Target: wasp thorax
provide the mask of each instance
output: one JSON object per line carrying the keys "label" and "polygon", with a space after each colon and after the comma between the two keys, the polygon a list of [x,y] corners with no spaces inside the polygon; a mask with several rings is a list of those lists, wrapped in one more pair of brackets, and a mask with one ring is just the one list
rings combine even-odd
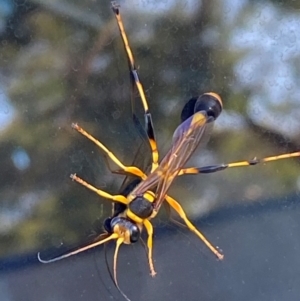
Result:
{"label": "wasp thorax", "polygon": [[130,220],[126,218],[122,217],[115,217],[110,220],[110,227],[107,228],[112,231],[108,233],[115,233],[119,235],[117,236],[124,238],[124,243],[127,244],[133,243],[137,242],[140,236],[140,230],[136,224]]}
{"label": "wasp thorax", "polygon": [[142,219],[146,219],[150,217],[152,215],[153,209],[153,205],[149,200],[144,197],[146,196],[136,196],[128,205],[128,207],[131,212],[138,217]]}

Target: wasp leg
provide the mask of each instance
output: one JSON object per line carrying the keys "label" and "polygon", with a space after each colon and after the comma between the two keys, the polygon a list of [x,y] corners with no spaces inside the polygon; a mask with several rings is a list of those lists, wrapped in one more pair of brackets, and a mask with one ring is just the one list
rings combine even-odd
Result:
{"label": "wasp leg", "polygon": [[166,202],[164,202],[164,206],[168,217],[170,221],[180,227],[185,228],[187,228],[185,227],[187,226],[182,223],[173,218],[172,215],[170,205]]}
{"label": "wasp leg", "polygon": [[84,136],[96,144],[116,165],[126,173],[132,174],[137,176],[143,179],[146,179],[146,175],[138,168],[134,166],[126,166],[115,156],[113,152],[112,152],[107,148],[98,140],[88,133],[77,124],[73,123],[72,127]]}
{"label": "wasp leg", "polygon": [[219,252],[206,238],[201,232],[197,230],[195,226],[190,222],[185,213],[183,209],[179,203],[174,199],[169,196],[166,195],[165,199],[169,204],[179,215],[184,221],[189,229],[197,235],[213,253],[221,260],[224,258],[224,255]]}
{"label": "wasp leg", "polygon": [[127,205],[128,203],[127,199],[125,196],[121,195],[112,195],[102,190],[98,189],[80,178],[75,174],[73,174],[70,176],[72,180],[84,186],[90,190],[95,192],[96,193],[100,196],[110,200],[114,202],[118,202]]}
{"label": "wasp leg", "polygon": [[190,174],[209,173],[217,172],[228,168],[240,167],[249,166],[253,166],[258,164],[263,163],[285,159],[296,157],[300,157],[300,151],[296,152],[290,153],[288,153],[275,156],[266,157],[261,159],[255,157],[254,159],[247,161],[248,160],[235,162],[224,164],[214,165],[201,167],[197,168],[198,167],[193,167],[181,169],[178,175]]}
{"label": "wasp leg", "polygon": [[157,143],[155,137],[154,128],[151,113],[150,113],[143,87],[139,79],[138,73],[135,64],[134,59],[128,40],[127,35],[125,31],[123,23],[119,9],[119,7],[116,3],[112,3],[112,9],[115,15],[124,46],[126,53],[128,61],[130,72],[130,78],[132,85],[132,89],[134,89],[134,84],[135,84],[142,102],[144,113],[146,129],[148,139],[152,154],[152,171],[158,166],[158,162],[159,156],[157,147]]}
{"label": "wasp leg", "polygon": [[152,257],[153,241],[153,227],[150,221],[146,219],[146,220],[143,221],[143,223],[146,229],[148,236],[147,242],[148,252],[148,258],[150,270],[151,275],[153,278],[156,274],[156,273],[154,269],[153,261]]}

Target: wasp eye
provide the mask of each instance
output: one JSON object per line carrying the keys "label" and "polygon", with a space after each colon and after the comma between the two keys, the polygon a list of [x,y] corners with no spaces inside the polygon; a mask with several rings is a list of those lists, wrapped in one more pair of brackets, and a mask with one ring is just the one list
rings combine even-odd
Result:
{"label": "wasp eye", "polygon": [[112,218],[108,217],[110,218],[106,218],[104,221],[103,226],[106,232],[111,233],[113,232],[111,225]]}
{"label": "wasp eye", "polygon": [[133,243],[137,242],[139,240],[140,236],[140,231],[138,227],[136,227],[138,226],[132,223],[132,226],[130,228],[130,242]]}
{"label": "wasp eye", "polygon": [[[137,242],[140,237],[140,231],[137,225],[133,222],[127,218],[121,217],[115,217],[111,219],[110,224],[111,233],[116,231],[118,234],[122,232],[128,234],[128,239],[130,239],[130,243],[134,243]],[[122,230],[121,231],[121,232],[118,231]]]}
{"label": "wasp eye", "polygon": [[[126,219],[122,217],[113,217],[115,218],[111,218],[110,221],[110,226],[111,232],[113,232],[115,227],[118,226],[123,226],[123,228],[126,221]],[[107,220],[109,220],[108,218]]]}

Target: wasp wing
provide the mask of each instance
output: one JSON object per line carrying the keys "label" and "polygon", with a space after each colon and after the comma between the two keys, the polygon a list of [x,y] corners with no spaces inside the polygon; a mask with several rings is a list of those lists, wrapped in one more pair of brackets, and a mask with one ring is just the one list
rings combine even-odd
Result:
{"label": "wasp wing", "polygon": [[158,211],[171,184],[182,168],[194,152],[197,147],[201,144],[203,148],[208,142],[213,126],[213,118],[207,116],[206,112],[198,112],[189,118],[177,128],[173,136],[173,143],[172,148],[162,161],[161,164],[163,175],[157,186],[156,193],[156,198],[154,204],[154,209]]}
{"label": "wasp wing", "polygon": [[156,169],[132,191],[132,195],[141,195],[147,191],[156,188],[156,198],[154,205],[155,210],[159,210],[159,209],[170,186],[174,179],[178,174],[181,169],[201,142],[201,146],[205,145],[208,141],[212,129],[214,118],[208,117],[205,111],[201,111],[196,113],[179,125],[175,131],[173,136],[172,147],[163,159],[157,169]]}

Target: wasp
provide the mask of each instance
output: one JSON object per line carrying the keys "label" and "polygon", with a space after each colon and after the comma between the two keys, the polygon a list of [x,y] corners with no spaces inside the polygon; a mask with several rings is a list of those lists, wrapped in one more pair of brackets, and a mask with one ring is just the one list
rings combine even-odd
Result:
{"label": "wasp", "polygon": [[[112,10],[115,16],[128,61],[132,92],[131,99],[137,90],[144,111],[145,127],[140,124],[137,117],[133,113],[133,121],[140,131],[144,133],[151,151],[151,160],[148,173],[136,165],[128,166],[124,165],[111,150],[77,124],[71,124],[75,130],[98,146],[107,158],[114,162],[120,168],[119,173],[125,174],[135,178],[130,183],[126,184],[120,194],[114,195],[97,188],[75,174],[71,174],[71,179],[104,198],[111,201],[114,205],[113,215],[104,221],[105,232],[99,235],[91,243],[49,260],[42,260],[38,254],[39,260],[44,263],[60,260],[114,240],[116,241],[113,263],[113,280],[120,291],[117,280],[117,258],[120,246],[124,244],[132,244],[138,242],[144,229],[147,233],[147,250],[148,262],[151,276],[155,276],[156,272],[153,263],[153,227],[151,221],[157,214],[161,207],[165,203],[175,210],[185,223],[188,228],[199,237],[218,259],[222,260],[224,256],[193,224],[188,218],[180,203],[168,194],[168,190],[176,177],[188,174],[204,174],[216,172],[230,168],[257,165],[257,164],[300,156],[300,151],[291,153],[230,163],[199,167],[185,167],[185,164],[199,145],[204,146],[208,141],[215,121],[222,112],[223,106],[221,97],[216,92],[208,92],[196,97],[191,98],[184,107],[181,114],[181,122],[173,134],[172,144],[166,155],[160,161],[152,118],[142,84],[140,81],[134,59],[123,24],[119,6],[116,2],[112,2]],[[123,296],[128,299],[122,291]]]}

